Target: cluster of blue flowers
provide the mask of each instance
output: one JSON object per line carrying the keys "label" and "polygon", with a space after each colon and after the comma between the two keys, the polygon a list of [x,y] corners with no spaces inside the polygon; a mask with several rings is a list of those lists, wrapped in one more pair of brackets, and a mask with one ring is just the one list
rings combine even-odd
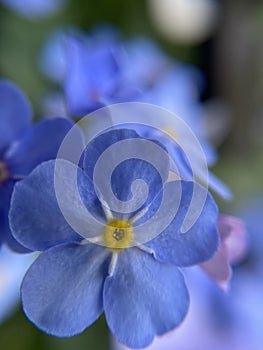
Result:
{"label": "cluster of blue flowers", "polygon": [[[205,155],[208,166],[213,166],[217,160],[217,154],[216,150],[210,141],[210,131],[207,123],[208,119],[206,110],[200,101],[200,97],[205,85],[205,79],[200,70],[192,65],[180,62],[169,57],[154,43],[147,38],[139,37],[125,41],[121,39],[119,34],[111,28],[98,29],[88,35],[73,28],[57,32],[51,36],[44,48],[40,65],[45,75],[61,87],[62,94],[49,94],[45,104],[45,110],[49,114],[65,113],[73,119],[77,119],[97,109],[114,103],[133,102],[151,103],[167,109],[184,120],[197,137]],[[217,177],[210,173],[209,180],[209,186],[222,197],[227,200],[231,199],[232,195],[230,190]],[[140,129],[141,135],[146,137],[161,138],[156,132]],[[163,137],[162,141],[169,150],[169,153],[174,153],[173,149]],[[171,126],[164,123],[162,129],[167,131]]]}
{"label": "cluster of blue flowers", "polygon": [[[38,251],[42,252],[26,273],[21,289],[23,309],[30,320],[39,328],[49,334],[60,337],[68,337],[78,334],[91,325],[104,311],[110,330],[119,341],[132,348],[142,348],[150,344],[155,336],[163,334],[179,326],[185,317],[189,306],[188,291],[180,268],[207,263],[201,267],[220,283],[226,282],[231,276],[224,270],[229,267],[228,255],[219,250],[220,238],[228,236],[227,229],[221,226],[217,205],[208,190],[197,183],[188,160],[181,148],[164,133],[141,124],[113,127],[98,134],[85,146],[83,130],[78,128],[72,140],[72,153],[76,144],[81,145],[83,151],[79,161],[74,163],[71,158],[55,159],[63,141],[74,125],[73,119],[53,117],[31,124],[31,109],[25,97],[19,89],[7,80],[0,80],[0,131],[2,136],[0,143],[0,241],[18,252]],[[129,102],[141,102],[154,103],[182,116],[198,134],[198,128],[201,122],[203,110],[198,100],[198,84],[203,81],[199,71],[167,58],[154,44],[142,39],[123,44],[114,33],[96,32],[92,38],[79,33],[65,36],[62,42],[65,48],[53,75],[50,68],[49,75],[58,77],[63,86],[68,116],[79,119],[86,114],[112,103]],[[130,156],[118,165],[110,175],[110,184],[103,183],[101,189],[95,181],[98,161],[102,161],[101,178],[109,171],[104,155],[109,149],[118,144],[122,144],[122,151]],[[148,160],[140,156],[134,156],[134,144],[140,151],[144,143],[162,151],[151,155],[155,163],[161,159],[162,168],[161,175]],[[102,194],[107,184],[115,197],[126,209],[122,211],[122,205],[116,209]],[[201,142],[211,165],[215,160],[216,152],[206,139],[202,137]],[[200,212],[186,232],[182,232],[182,226],[189,210]],[[226,198],[230,195],[229,191],[217,178],[209,184]],[[139,178],[150,187],[145,199],[140,187],[133,186]],[[214,260],[209,266],[209,259],[216,256],[217,249],[221,258],[215,261],[225,267],[221,272]],[[204,198],[202,207],[194,208],[198,204],[192,200],[195,196]],[[171,166],[171,159],[179,171],[178,177],[173,179],[174,170]],[[171,217],[163,228],[159,223],[167,217]],[[165,210],[158,214],[165,197],[166,203]],[[115,162],[113,153],[109,153],[108,162]],[[44,60],[50,59],[50,46]],[[139,239],[142,231],[148,239]],[[134,209],[134,197],[139,201]],[[169,125],[164,125],[163,129],[169,129]]]}

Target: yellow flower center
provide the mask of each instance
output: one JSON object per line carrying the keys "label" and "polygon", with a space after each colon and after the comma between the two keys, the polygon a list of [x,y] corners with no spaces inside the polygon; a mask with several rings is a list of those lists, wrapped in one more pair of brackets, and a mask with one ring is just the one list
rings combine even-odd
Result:
{"label": "yellow flower center", "polygon": [[125,220],[113,219],[107,223],[106,227],[103,233],[103,240],[106,246],[111,249],[115,251],[120,251],[126,248],[130,247],[134,237],[133,230],[131,223],[127,220]]}

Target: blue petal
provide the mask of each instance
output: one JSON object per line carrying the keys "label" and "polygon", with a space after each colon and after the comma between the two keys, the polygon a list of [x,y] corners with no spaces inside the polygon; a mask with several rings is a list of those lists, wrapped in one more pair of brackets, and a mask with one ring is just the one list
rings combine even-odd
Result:
{"label": "blue petal", "polygon": [[65,28],[60,28],[51,32],[51,33],[44,44],[42,48],[39,63],[39,67],[43,74],[48,78],[56,83],[62,83],[65,75],[66,66],[65,55],[65,46],[64,48],[65,40]]}
{"label": "blue petal", "polygon": [[115,50],[113,41],[105,39],[100,40],[89,43],[83,36],[81,41],[74,37],[68,37],[67,44],[67,65],[66,78],[64,87],[70,114],[77,116],[85,114],[104,105],[104,100],[108,98],[111,94],[118,76],[117,64],[113,53]]}
{"label": "blue petal", "polygon": [[10,232],[8,220],[8,214],[10,203],[11,196],[13,189],[13,181],[9,181],[4,184],[5,185],[0,186],[0,243],[2,243],[9,234],[12,234]]}
{"label": "blue petal", "polygon": [[225,200],[230,200],[233,198],[233,194],[229,187],[222,181],[218,178],[213,173],[209,172],[209,186],[211,189]]}
{"label": "blue petal", "polygon": [[[15,176],[24,176],[29,174],[33,169],[35,167],[42,162],[56,157],[60,146],[64,138],[73,126],[73,122],[64,118],[55,118],[43,120],[31,127],[23,137],[11,147],[5,157],[11,172]],[[81,142],[81,134],[79,134],[79,139],[76,138],[76,142],[72,144],[72,148],[77,147],[79,142]]]}
{"label": "blue petal", "polygon": [[123,43],[124,53],[122,64],[124,79],[125,83],[130,86],[136,86],[139,88],[147,91],[150,85],[154,83],[157,78],[162,74],[169,64],[168,59],[156,44],[145,37],[137,37],[130,41]]}
{"label": "blue petal", "polygon": [[171,164],[171,171],[175,172],[181,178],[185,180],[192,180],[193,178],[192,170],[188,161],[182,148],[169,137],[155,128],[143,125],[137,124],[134,129],[142,136],[146,138],[158,140],[162,145],[164,145],[173,161],[173,164]]}
{"label": "blue petal", "polygon": [[[51,161],[40,164],[27,178],[16,184],[12,198],[9,216],[11,228],[14,238],[26,247],[32,250],[45,250],[53,245],[69,241],[81,240],[81,238],[70,226],[62,214],[57,202],[56,192],[54,186],[54,171],[55,161]],[[72,212],[72,216],[78,215],[78,208],[75,207],[74,196],[72,192],[72,188],[68,187],[66,180],[62,177],[61,179],[64,191],[65,199],[66,204]],[[84,175],[79,169],[79,176]]]}
{"label": "blue petal", "polygon": [[[150,203],[161,189],[168,176],[169,165],[169,158],[166,151],[155,142],[140,137],[135,131],[127,129],[114,129],[98,136],[89,143],[86,150],[84,161],[84,170],[93,181],[96,187],[101,193],[112,211],[120,213],[124,212],[132,214],[141,207]],[[141,179],[146,184],[148,188],[141,182],[134,182]]]}
{"label": "blue petal", "polygon": [[[155,257],[160,261],[167,263],[171,263],[177,266],[188,266],[198,264],[211,258],[218,248],[219,238],[217,228],[218,209],[212,197],[207,190],[199,185],[192,182],[177,181],[166,184],[170,187],[170,192],[181,192],[181,195],[179,207],[173,220],[167,228],[155,238],[145,244],[154,250]],[[193,211],[198,213],[198,218],[191,226],[187,232],[182,232],[183,224],[190,206]],[[198,191],[197,200],[191,203],[193,196],[194,190]],[[150,207],[149,212],[153,211],[156,212],[155,203]],[[204,203],[200,203],[200,196],[205,199]],[[171,204],[169,204],[166,211],[171,210]],[[174,205],[176,208],[176,198],[174,198]]]}
{"label": "blue petal", "polygon": [[22,92],[14,84],[9,81],[4,79],[0,79],[0,103],[1,107],[0,112],[0,131],[1,135],[0,142],[0,157],[5,149],[15,140],[23,134],[30,125],[31,115],[31,108],[28,101]]}
{"label": "blue petal", "polygon": [[90,178],[93,178],[93,174],[95,166],[99,158],[104,151],[109,147],[115,143],[124,140],[137,138],[141,137],[134,131],[129,129],[115,129],[117,130],[112,130],[99,135],[89,142],[86,149],[85,154],[84,165],[84,169],[87,174]]}
{"label": "blue petal", "polygon": [[5,185],[0,186],[0,199],[1,197],[0,206],[0,246],[2,242],[9,246],[13,251],[21,253],[26,253],[30,251],[24,247],[17,242],[13,237],[11,233],[9,225],[8,214],[10,206],[10,202],[13,189],[14,183],[11,179],[7,182],[3,184]]}
{"label": "blue petal", "polygon": [[106,276],[108,263],[107,258],[109,253],[106,249],[93,245],[81,245],[72,243],[58,246],[52,248],[43,253],[32,265],[28,271],[23,281],[22,288],[22,303],[24,311],[32,322],[38,327],[49,334],[60,337],[69,337],[80,333],[97,319],[103,311],[102,297],[103,283]]}
{"label": "blue petal", "polygon": [[183,320],[187,312],[189,301],[188,291],[185,285],[183,276],[178,269],[170,265],[166,265],[158,262],[150,255],[141,251],[137,248],[130,248],[118,254],[117,264],[112,277],[107,277],[104,286],[103,303],[107,322],[113,334],[119,341],[132,348],[143,348],[150,344],[156,335],[161,335],[177,327]]}

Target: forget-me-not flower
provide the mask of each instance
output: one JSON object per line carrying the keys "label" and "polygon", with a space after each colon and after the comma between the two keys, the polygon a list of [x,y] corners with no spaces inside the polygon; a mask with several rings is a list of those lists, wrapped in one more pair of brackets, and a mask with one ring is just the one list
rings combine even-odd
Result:
{"label": "forget-me-not flower", "polygon": [[21,247],[14,240],[10,232],[8,217],[11,196],[15,183],[29,174],[35,166],[46,160],[55,158],[60,145],[63,139],[72,126],[72,122],[63,118],[45,119],[31,126],[32,111],[29,103],[23,93],[11,82],[4,79],[0,79],[0,103],[1,107],[0,114],[0,131],[1,135],[0,142],[0,243],[6,242],[13,250],[21,250]]}
{"label": "forget-me-not flower", "polygon": [[98,33],[90,37],[84,35],[80,33],[77,35],[67,35],[64,40],[65,52],[65,64],[66,66],[64,80],[64,90],[68,109],[70,114],[77,117],[82,116],[107,104],[121,101],[121,96],[118,96],[124,91],[119,89],[121,75],[118,59],[120,49],[117,40],[113,34],[104,33]]}
{"label": "forget-me-not flower", "polygon": [[122,41],[117,33],[110,27],[96,29],[88,35],[73,28],[63,31],[55,32],[44,46],[40,62],[40,67],[44,74],[50,79],[61,84],[64,90],[67,110],[72,117],[79,117],[108,104],[138,100],[141,95],[155,84],[169,65],[169,60],[154,43],[146,39],[138,38],[129,42]]}
{"label": "forget-me-not flower", "polygon": [[[180,267],[194,265],[209,259],[216,251],[218,244],[217,222],[218,212],[216,204],[207,190],[196,184],[197,191],[206,193],[205,202],[199,217],[186,233],[181,233],[181,227],[192,199],[194,186],[193,182],[179,181],[167,182],[169,165],[163,149],[162,161],[164,173],[164,181],[151,163],[139,158],[132,157],[119,164],[111,174],[110,186],[116,198],[129,206],[131,195],[131,187],[135,191],[134,196],[141,200],[141,192],[133,187],[135,179],[143,179],[149,186],[149,191],[144,204],[137,210],[130,208],[129,213],[115,212],[111,207],[95,190],[94,176],[98,162],[106,151],[120,142],[126,142],[121,151],[134,152],[134,140],[139,143],[144,139],[131,129],[117,129],[100,134],[87,145],[82,169],[65,160],[52,160],[39,165],[28,177],[17,184],[13,195],[10,213],[10,219],[13,235],[22,244],[29,249],[43,251],[27,272],[22,285],[22,302],[25,313],[36,326],[49,334],[60,337],[68,337],[78,334],[93,323],[104,311],[109,328],[118,340],[130,347],[141,348],[150,344],[154,337],[165,333],[177,327],[183,320],[187,312],[189,301],[188,293]],[[163,216],[173,211],[178,199],[174,194],[182,194],[178,209],[168,226],[148,241],[140,242],[138,231],[142,224],[146,231],[150,219],[155,218],[153,230],[163,218],[155,216],[164,194],[169,194]],[[77,198],[76,189],[72,184],[72,175],[75,171],[77,176],[77,189],[85,206],[96,220],[88,220]],[[61,189],[59,202],[56,191],[57,187]],[[81,235],[73,229],[74,225],[81,231]],[[101,175],[107,171],[102,164]]]}
{"label": "forget-me-not flower", "polygon": [[[167,109],[184,120],[193,131],[201,145],[209,166],[214,165],[217,159],[217,153],[209,138],[209,131],[206,127],[206,113],[200,97],[204,83],[204,77],[199,69],[191,65],[183,63],[169,57],[153,42],[148,39],[138,37],[128,41],[121,41],[116,33],[112,30],[106,31],[102,28],[88,35],[73,30],[71,35],[61,32],[55,33],[46,45],[42,55],[41,66],[46,75],[63,86],[66,98],[61,94],[52,94],[45,99],[44,108],[50,113],[57,113],[58,107],[68,111],[71,116],[78,117],[112,103],[129,102],[135,101],[139,102],[152,103]],[[209,173],[209,187],[225,199],[230,199],[232,194],[228,187],[214,175]],[[178,157],[178,151],[174,144],[166,141],[165,146],[172,156]],[[158,132],[150,133],[147,127],[145,132],[140,126],[141,137],[159,138]],[[184,167],[183,174],[190,174],[187,164],[182,160],[180,168]],[[163,131],[172,133],[169,123],[164,122],[162,126]],[[199,181],[206,183],[205,174],[200,173]],[[192,155],[197,154],[194,145],[191,151]],[[188,180],[192,177],[187,176],[182,177]],[[176,135],[176,137],[184,137],[184,135]]]}

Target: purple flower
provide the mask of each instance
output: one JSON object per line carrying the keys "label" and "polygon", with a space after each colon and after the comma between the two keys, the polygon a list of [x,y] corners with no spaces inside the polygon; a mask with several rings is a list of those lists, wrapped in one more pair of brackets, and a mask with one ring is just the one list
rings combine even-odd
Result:
{"label": "purple flower", "polygon": [[[140,137],[135,131],[128,129],[118,129],[102,133],[90,142],[85,150],[83,169],[67,161],[61,160],[45,162],[36,168],[28,177],[17,184],[13,195],[10,213],[10,219],[13,235],[22,244],[29,249],[43,251],[27,272],[22,285],[22,298],[23,308],[29,319],[39,328],[49,334],[60,337],[68,337],[79,333],[92,324],[104,311],[109,328],[119,341],[131,347],[140,348],[149,345],[156,335],[161,335],[177,327],[185,317],[189,304],[188,293],[180,267],[198,264],[212,257],[218,246],[217,220],[218,212],[216,204],[207,190],[192,182],[180,181],[167,182],[169,166],[169,160],[167,152],[155,142]],[[199,194],[205,194],[205,200],[200,215],[187,232],[182,233],[181,229],[193,196],[194,187]],[[153,162],[160,161],[162,165],[162,175],[157,171],[151,162],[143,159],[140,155],[146,145],[156,150]],[[144,187],[139,187],[138,178],[150,186],[144,198]],[[131,155],[120,163],[116,162],[122,153]],[[160,226],[166,218],[171,218],[165,227]],[[109,185],[103,180],[111,173]],[[115,195],[106,200],[105,193]],[[119,151],[111,151],[121,144]],[[133,208],[134,203],[138,204],[138,209]],[[112,164],[117,166],[110,172]]]}
{"label": "purple flower", "polygon": [[35,124],[31,125],[31,120],[32,114],[30,106],[26,98],[23,94],[14,84],[9,81],[4,79],[0,79],[0,102],[1,106],[0,117],[0,131],[1,135],[0,144],[0,243],[6,242],[13,250],[18,250],[23,249],[14,240],[11,235],[8,220],[8,214],[13,188],[16,182],[22,179],[30,173],[35,166],[46,160],[55,158],[61,142],[66,134],[73,125],[71,121],[61,118],[56,118],[48,120],[43,120]]}

